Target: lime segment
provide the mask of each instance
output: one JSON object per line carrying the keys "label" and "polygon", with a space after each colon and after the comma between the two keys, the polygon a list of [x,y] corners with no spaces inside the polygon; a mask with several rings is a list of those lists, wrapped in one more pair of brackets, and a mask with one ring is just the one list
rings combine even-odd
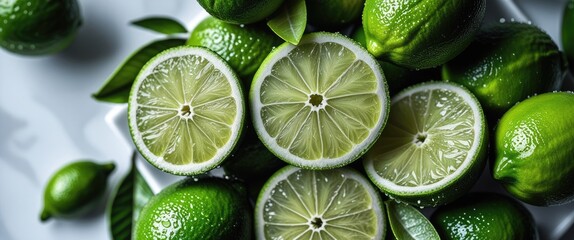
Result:
{"label": "lime segment", "polygon": [[377,190],[362,176],[356,172],[345,168],[323,171],[304,170],[292,166],[288,166],[274,174],[266,184],[259,196],[256,207],[256,234],[258,239],[384,239],[386,228],[386,219],[381,200]]}
{"label": "lime segment", "polygon": [[242,93],[237,78],[227,64],[215,54],[206,49],[186,46],[167,50],[154,58],[144,66],[132,88],[129,104],[129,115],[130,131],[134,142],[144,157],[153,165],[167,172],[182,175],[198,174],[209,170],[221,163],[233,148],[239,136],[244,116]]}
{"label": "lime segment", "polygon": [[[476,99],[465,89],[456,85],[432,82],[434,83],[419,84],[400,93],[393,99],[389,121],[379,140],[367,155],[364,165],[370,177],[383,191],[396,198],[416,205],[427,206],[439,205],[454,200],[451,195],[457,196],[470,187],[478,175],[484,165],[483,157],[485,149],[485,125],[483,113]],[[450,191],[451,186],[457,190]]]}
{"label": "lime segment", "polygon": [[255,129],[266,146],[280,158],[293,165],[311,169],[321,169],[332,168],[350,163],[359,157],[374,143],[386,121],[389,101],[386,83],[380,67],[374,58],[350,39],[337,34],[314,33],[305,36],[297,46],[286,43],[280,46],[268,56],[256,74],[251,88],[250,99]]}

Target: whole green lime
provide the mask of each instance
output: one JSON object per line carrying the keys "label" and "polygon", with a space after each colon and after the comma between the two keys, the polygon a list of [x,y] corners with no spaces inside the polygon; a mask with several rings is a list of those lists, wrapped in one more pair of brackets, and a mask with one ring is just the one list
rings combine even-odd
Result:
{"label": "whole green lime", "polygon": [[574,0],[570,0],[566,2],[563,16],[562,27],[562,45],[565,53],[568,59],[570,70],[574,75],[574,16]]}
{"label": "whole green lime", "polygon": [[406,1],[384,0],[366,0],[362,19],[367,41],[367,48],[375,57],[402,66],[414,69],[432,68],[441,65],[455,57],[467,47],[478,30],[485,12],[485,0],[416,0]]}
{"label": "whole green lime", "polygon": [[55,53],[63,49],[69,45],[75,37],[77,31],[81,24],[81,18],[78,5],[77,0],[53,0],[49,1],[41,0],[13,0],[9,1],[0,1],[0,46],[11,52],[26,55],[42,55]]}
{"label": "whole green lime", "polygon": [[508,192],[517,198],[532,205],[545,206],[564,204],[574,200],[574,189],[571,185],[574,180],[574,134],[572,130],[574,124],[574,93],[554,92],[534,96],[516,105],[503,115],[496,129],[494,146],[496,155],[492,169],[494,178],[504,186]]}
{"label": "whole green lime", "polygon": [[363,10],[365,0],[305,0],[306,4],[308,16],[308,22],[313,26],[320,30],[338,30],[346,26],[359,20]]}
{"label": "whole green lime", "polygon": [[41,221],[45,221],[53,217],[58,218],[72,218],[80,216],[93,210],[107,188],[107,180],[109,175],[115,168],[114,163],[100,164],[89,161],[78,161],[65,166],[56,172],[50,179],[44,191],[44,206],[40,217]]}
{"label": "whole green lime", "polygon": [[214,178],[205,178],[199,179],[187,178],[168,187],[152,198],[142,210],[136,223],[134,233],[135,239],[143,240],[148,239],[200,239],[204,240],[235,239],[239,240],[251,239],[252,229],[252,212],[245,191],[240,184],[222,179]]}
{"label": "whole green lime", "polygon": [[[398,93],[402,90],[408,87],[422,82],[440,79],[441,75],[440,70],[442,68],[433,68],[417,70],[409,69],[404,67],[398,66],[392,63],[384,61],[378,61],[385,75],[389,89],[390,95],[393,96]],[[366,39],[364,29],[362,26],[359,26],[352,35],[352,38],[360,44],[361,46],[366,47]]]}
{"label": "whole green lime", "polygon": [[532,216],[528,210],[517,201],[509,197],[493,193],[471,193],[450,204],[440,207],[434,212],[430,219],[442,239],[510,239],[521,240],[538,239],[538,233]]}
{"label": "whole green lime", "polygon": [[228,62],[229,64],[243,80],[251,80],[251,78],[264,59],[274,47],[284,42],[272,32],[264,25],[254,24],[256,25],[238,25],[227,23],[211,17],[208,17],[199,24],[192,32],[190,37],[187,42],[187,45],[202,46],[207,48],[215,52]]}
{"label": "whole green lime", "polygon": [[550,36],[535,26],[524,23],[505,23],[492,26],[480,32],[472,43],[462,54],[443,66],[443,80],[455,82],[464,85],[479,99],[486,112],[496,119],[518,102],[535,94],[556,90],[560,87],[563,78],[561,56],[557,46],[553,41]]}
{"label": "whole green lime", "polygon": [[236,24],[250,24],[264,19],[276,11],[280,7],[284,0],[235,0],[231,1],[227,0],[198,0],[197,2],[212,16],[223,21]]}

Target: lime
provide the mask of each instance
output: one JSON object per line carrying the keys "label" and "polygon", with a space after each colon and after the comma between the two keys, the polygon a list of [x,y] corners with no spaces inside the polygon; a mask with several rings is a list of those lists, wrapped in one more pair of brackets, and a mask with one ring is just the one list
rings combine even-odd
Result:
{"label": "lime", "polygon": [[143,240],[150,239],[197,239],[212,240],[229,239],[246,240],[251,239],[252,229],[252,213],[251,208],[243,191],[238,188],[238,183],[216,178],[205,178],[199,179],[187,178],[166,188],[152,198],[142,210],[135,225],[134,232],[135,239]]}
{"label": "lime", "polygon": [[436,206],[451,202],[468,191],[476,181],[483,169],[485,164],[484,158],[487,147],[486,124],[480,105],[473,95],[466,89],[454,84],[438,82],[430,82],[416,85],[405,90],[393,97],[389,119],[386,127],[377,142],[367,154],[363,163],[369,177],[380,189],[392,198],[418,206]]}
{"label": "lime", "polygon": [[561,68],[561,55],[557,46],[549,36],[537,27],[529,24],[512,22],[492,26],[480,32],[470,46],[462,54],[443,66],[443,80],[459,83],[466,87],[477,97],[487,113],[496,119],[518,102],[534,94],[559,89],[563,78]]}
{"label": "lime", "polygon": [[570,0],[566,2],[563,16],[562,27],[562,44],[565,55],[566,54],[570,66],[570,70],[574,75],[574,30],[572,26],[574,26],[574,0]]}
{"label": "lime", "polygon": [[232,69],[216,54],[202,47],[183,46],[169,49],[152,58],[141,70],[132,87],[128,103],[128,120],[132,139],[139,151],[151,164],[164,171],[179,175],[191,175],[203,173],[216,167],[230,154],[237,142],[242,130],[245,112],[243,96],[239,81]]}
{"label": "lime", "polygon": [[51,54],[62,50],[70,44],[75,37],[77,31],[81,24],[81,18],[77,0],[54,0],[50,1],[38,0],[11,0],[9,1],[0,1],[0,46],[11,52],[26,55],[40,55]]}
{"label": "lime", "polygon": [[503,115],[497,126],[495,136],[495,151],[496,157],[492,168],[494,178],[500,182],[513,196],[529,204],[543,206],[564,204],[574,200],[574,189],[570,184],[574,179],[574,133],[571,129],[574,124],[574,93],[556,92],[538,95],[528,99],[516,105]]}
{"label": "lime", "polygon": [[258,198],[255,209],[255,236],[259,239],[384,239],[386,228],[386,218],[383,205],[378,192],[367,179],[355,171],[347,168],[341,168],[322,171],[306,170],[291,166],[287,166],[273,175],[265,185]]}
{"label": "lime", "polygon": [[365,0],[305,0],[306,4],[308,16],[308,22],[313,26],[320,30],[338,30],[346,26],[359,20],[363,10]]}
{"label": "lime", "polygon": [[58,170],[49,180],[44,192],[44,206],[40,217],[41,221],[45,221],[53,217],[58,218],[72,218],[80,216],[93,211],[97,206],[97,204],[103,195],[107,187],[107,180],[109,175],[115,168],[114,163],[100,164],[89,161],[78,161],[67,165]]}
{"label": "lime", "polygon": [[538,234],[535,223],[529,211],[517,201],[509,197],[493,193],[471,193],[448,205],[439,208],[432,214],[431,221],[443,239],[519,239],[523,240],[538,239]]}
{"label": "lime", "polygon": [[197,2],[212,16],[226,22],[237,24],[247,24],[256,22],[264,19],[276,11],[280,7],[284,0],[236,0],[232,1],[226,0],[198,0]]}
{"label": "lime", "polygon": [[235,71],[242,79],[251,81],[251,78],[262,62],[272,49],[282,43],[283,41],[279,38],[264,25],[235,25],[224,22],[211,17],[208,17],[200,23],[192,32],[190,37],[187,42],[188,45],[203,46],[219,54]]}
{"label": "lime", "polygon": [[[400,91],[405,88],[412,85],[426,81],[440,79],[440,68],[433,68],[418,70],[413,70],[406,68],[384,61],[378,61],[383,71],[388,84],[389,90],[390,95],[393,96]],[[366,47],[366,39],[364,29],[362,26],[359,26],[352,35],[352,38],[360,44],[361,46]]]}
{"label": "lime", "polygon": [[385,204],[387,210],[387,214],[389,218],[389,224],[395,239],[429,240],[440,240],[440,237],[428,219],[418,210],[412,206],[394,201],[386,201]]}
{"label": "lime", "polygon": [[351,163],[365,153],[378,137],[386,121],[389,107],[388,94],[385,80],[379,65],[369,53],[353,41],[339,34],[325,33],[312,33],[303,37],[298,46],[287,43],[279,46],[266,58],[255,75],[250,92],[250,103],[253,122],[255,129],[263,143],[275,154],[284,161],[297,166],[310,169],[325,169],[338,167]]}
{"label": "lime", "polygon": [[455,57],[467,47],[478,30],[485,12],[485,0],[418,0],[404,1],[382,0],[366,0],[363,16],[363,21],[367,42],[367,49],[376,57],[408,68],[417,69],[429,68],[441,65]]}

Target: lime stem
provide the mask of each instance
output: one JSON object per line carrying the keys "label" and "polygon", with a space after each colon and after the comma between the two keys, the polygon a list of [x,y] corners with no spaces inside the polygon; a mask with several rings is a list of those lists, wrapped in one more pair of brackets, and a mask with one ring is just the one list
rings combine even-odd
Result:
{"label": "lime stem", "polygon": [[41,222],[44,222],[51,218],[53,216],[47,211],[45,210],[47,209],[43,209],[41,213],[40,218]]}
{"label": "lime stem", "polygon": [[113,172],[116,166],[114,166],[116,165],[112,162],[104,164],[103,163],[102,167],[106,174],[107,175],[108,175],[112,172]]}

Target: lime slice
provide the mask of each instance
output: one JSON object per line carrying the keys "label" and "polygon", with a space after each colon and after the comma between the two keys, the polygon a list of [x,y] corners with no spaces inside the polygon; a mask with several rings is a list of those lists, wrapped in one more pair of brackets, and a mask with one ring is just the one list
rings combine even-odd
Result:
{"label": "lime slice", "polygon": [[166,50],[153,58],[143,67],[133,85],[128,104],[128,112],[130,131],[133,141],[140,152],[151,164],[164,171],[179,175],[193,175],[203,173],[217,167],[230,153],[236,144],[242,129],[244,117],[244,108],[243,97],[238,78],[228,65],[216,54],[204,48],[187,46]]}
{"label": "lime slice", "polygon": [[474,96],[467,90],[462,87],[449,83],[432,82],[416,85],[403,91],[393,98],[391,106],[391,111],[388,123],[380,138],[370,151],[366,154],[364,165],[367,173],[371,180],[382,190],[391,197],[418,206],[435,206],[444,204],[454,200],[469,190],[476,181],[483,169],[485,164],[484,157],[486,149],[486,125],[482,109]]}
{"label": "lime slice", "polygon": [[257,239],[384,239],[386,228],[386,218],[379,192],[370,183],[367,179],[352,169],[342,168],[323,171],[306,170],[291,166],[287,166],[276,173],[267,181],[257,200],[255,212],[255,227]]}
{"label": "lime slice", "polygon": [[293,165],[308,169],[329,169],[349,164],[365,153],[378,137],[387,119],[389,105],[387,85],[382,70],[374,58],[364,49],[358,45],[354,41],[339,34],[325,33],[313,33],[304,36],[297,46],[286,43],[275,49],[264,61],[254,77],[250,93],[250,101],[254,126],[262,142],[281,159]]}

